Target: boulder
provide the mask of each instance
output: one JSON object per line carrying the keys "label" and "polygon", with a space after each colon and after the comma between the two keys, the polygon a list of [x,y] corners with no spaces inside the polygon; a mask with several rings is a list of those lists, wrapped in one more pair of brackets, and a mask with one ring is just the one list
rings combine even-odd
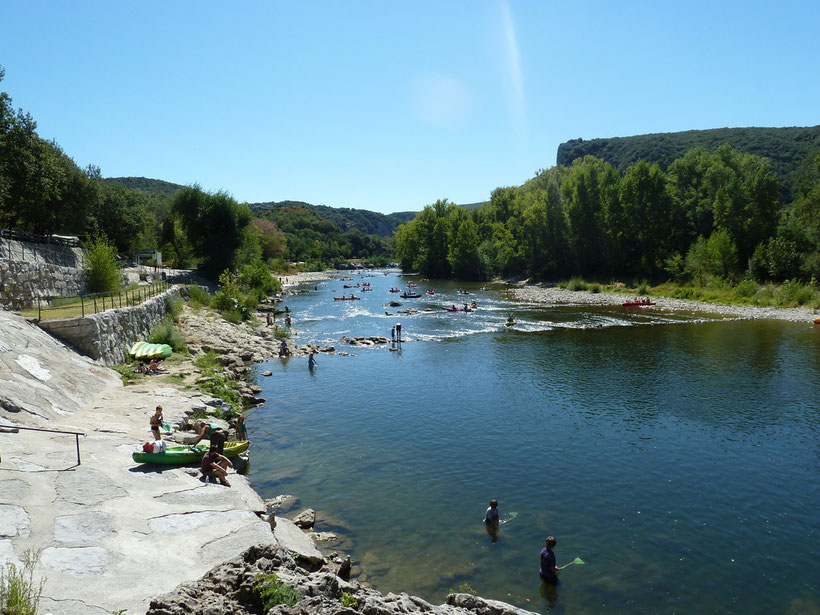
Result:
{"label": "boulder", "polygon": [[313,527],[315,523],[316,515],[314,510],[310,508],[303,511],[297,515],[293,520],[294,524],[303,529],[308,529]]}

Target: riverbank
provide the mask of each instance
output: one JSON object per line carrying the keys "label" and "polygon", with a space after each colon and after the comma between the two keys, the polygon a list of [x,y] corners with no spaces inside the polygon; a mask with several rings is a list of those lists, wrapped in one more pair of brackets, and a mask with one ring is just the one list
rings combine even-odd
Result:
{"label": "riverbank", "polygon": [[[650,300],[657,304],[648,308],[637,308],[676,311],[694,311],[721,315],[725,317],[742,320],[773,319],[810,323],[820,314],[809,308],[785,308],[731,305],[731,306],[688,300],[652,296]],[[635,294],[582,291],[572,291],[540,283],[532,284],[520,281],[506,281],[513,295],[518,300],[541,305],[620,305],[624,302],[635,299]]]}
{"label": "riverbank", "polygon": [[[382,613],[419,612],[509,614],[526,613],[501,603],[470,598],[464,607],[432,607],[417,597],[382,595],[357,583],[346,583],[338,576],[350,562],[339,556],[321,554],[314,543],[325,536],[305,534],[292,520],[267,514],[278,510],[276,502],[263,502],[244,476],[230,473],[231,488],[203,481],[196,467],[148,466],[135,463],[130,454],[152,438],[147,424],[155,406],[162,405],[165,420],[173,426],[164,438],[187,443],[194,435],[186,428],[193,420],[192,414],[220,404],[193,389],[201,371],[190,361],[167,361],[168,374],[138,377],[135,383],[124,387],[115,372],[78,355],[14,313],[0,312],[0,383],[3,394],[21,383],[34,393],[14,405],[1,394],[0,423],[0,566],[10,563],[20,567],[29,553],[36,554],[35,582],[43,581],[39,612],[57,615],[109,615],[114,612],[144,613],[156,596],[176,604],[179,613],[245,613],[231,604],[231,598],[253,599],[245,584],[231,597],[223,585],[208,585],[209,569],[237,570],[238,562],[258,567],[248,554],[268,549],[285,555],[287,566],[278,573],[289,572],[295,585],[323,586],[324,604],[304,604],[300,613],[320,613],[338,607],[341,590],[377,606]],[[269,357],[272,341],[264,326],[232,325],[211,314],[186,309],[179,329],[200,332],[188,340],[196,351],[214,350],[235,379],[244,377],[251,362]],[[204,600],[196,602],[186,588],[208,586]],[[23,426],[78,433],[79,450],[72,434],[22,430]],[[257,605],[250,604],[247,612],[258,612]],[[160,606],[150,612],[168,613]]]}

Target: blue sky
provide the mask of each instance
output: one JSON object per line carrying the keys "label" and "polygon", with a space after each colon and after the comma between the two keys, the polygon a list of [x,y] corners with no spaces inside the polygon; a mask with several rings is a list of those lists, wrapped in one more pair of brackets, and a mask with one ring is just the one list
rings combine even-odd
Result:
{"label": "blue sky", "polygon": [[418,210],[442,197],[461,204],[486,200],[495,187],[522,184],[538,170],[555,164],[557,146],[565,140],[738,126],[808,126],[820,123],[820,2],[569,2],[500,0],[449,2],[440,0],[291,2],[163,1],[118,2],[3,0],[0,10],[0,63],[7,71],[1,88],[36,119],[40,136],[56,140],[79,165],[98,164],[104,176],[143,176],[230,192],[239,201],[297,200],[385,212]]}

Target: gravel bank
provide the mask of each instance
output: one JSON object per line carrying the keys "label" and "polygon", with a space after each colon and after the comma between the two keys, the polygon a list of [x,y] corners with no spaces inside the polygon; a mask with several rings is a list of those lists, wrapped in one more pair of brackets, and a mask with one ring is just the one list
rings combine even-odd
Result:
{"label": "gravel bank", "polygon": [[[657,308],[675,311],[695,311],[722,315],[728,318],[744,320],[773,319],[811,323],[820,313],[808,308],[787,308],[744,306],[729,306],[696,301],[652,296],[651,300],[657,303]],[[594,293],[587,291],[571,291],[559,288],[535,284],[515,283],[511,288],[514,297],[519,300],[542,305],[619,305],[623,302],[634,298],[635,294],[615,293]]]}

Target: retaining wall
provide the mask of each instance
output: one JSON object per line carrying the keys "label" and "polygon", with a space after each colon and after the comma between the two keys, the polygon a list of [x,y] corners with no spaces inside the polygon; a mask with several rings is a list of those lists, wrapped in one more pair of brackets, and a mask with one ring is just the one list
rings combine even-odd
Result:
{"label": "retaining wall", "polygon": [[6,238],[0,238],[0,305],[15,310],[35,307],[39,299],[80,295],[85,288],[86,273],[83,267],[83,254],[81,249],[48,243],[25,242]]}
{"label": "retaining wall", "polygon": [[85,355],[109,365],[126,362],[128,356],[127,351],[134,342],[147,339],[151,331],[168,312],[166,298],[180,298],[179,289],[175,287],[136,306],[111,310],[78,318],[41,321],[39,326],[54,336],[72,346]]}
{"label": "retaining wall", "polygon": [[15,310],[36,307],[38,299],[44,300],[56,297],[77,296],[85,290],[86,270],[44,263],[0,260],[0,305]]}

